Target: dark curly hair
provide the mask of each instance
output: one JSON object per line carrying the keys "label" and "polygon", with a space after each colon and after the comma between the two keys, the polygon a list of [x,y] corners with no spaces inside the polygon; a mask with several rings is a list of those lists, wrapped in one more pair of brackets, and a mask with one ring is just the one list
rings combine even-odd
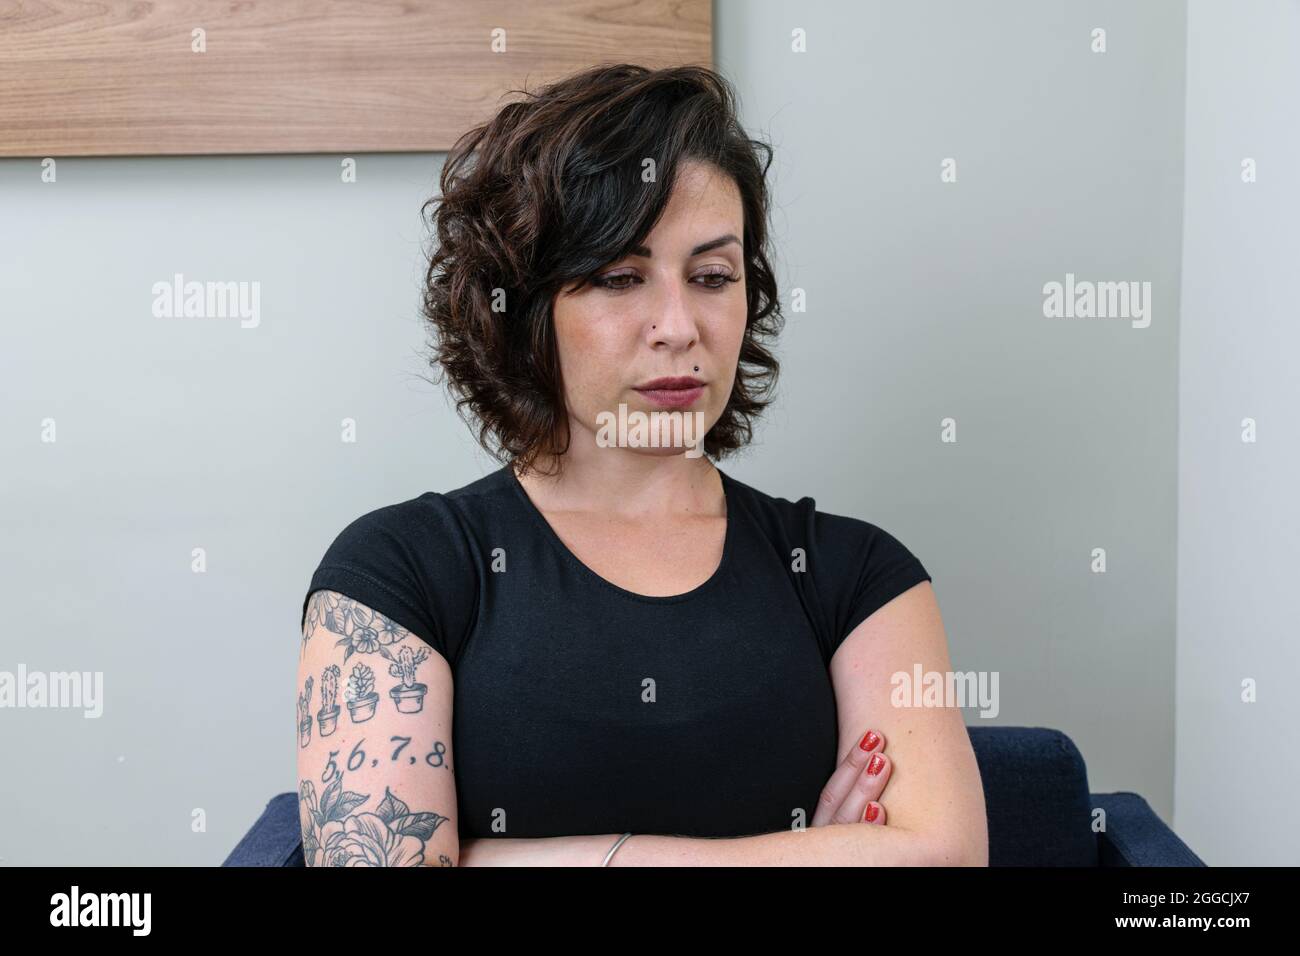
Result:
{"label": "dark curly hair", "polygon": [[[704,439],[704,454],[718,459],[750,442],[754,420],[771,401],[780,365],[766,346],[784,324],[767,248],[769,196],[765,176],[774,156],[770,145],[747,137],[736,116],[734,93],[728,82],[711,69],[689,65],[654,70],[626,63],[598,65],[543,88],[507,105],[456,141],[441,172],[441,194],[423,204],[437,238],[425,275],[422,312],[431,333],[431,366],[446,373],[459,413],[478,420],[478,442],[494,457],[528,470],[542,454],[562,455],[570,440],[551,309],[555,294],[572,282],[584,285],[607,263],[621,259],[646,238],[666,207],[680,165],[691,159],[711,164],[736,182],[742,199],[747,318],[734,384],[723,413]],[[655,161],[654,182],[643,182],[644,159]]]}

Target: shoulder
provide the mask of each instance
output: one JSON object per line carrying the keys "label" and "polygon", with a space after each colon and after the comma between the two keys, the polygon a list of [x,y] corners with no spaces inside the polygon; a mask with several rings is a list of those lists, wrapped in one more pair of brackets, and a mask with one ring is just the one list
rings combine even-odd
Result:
{"label": "shoulder", "polygon": [[816,509],[815,501],[810,495],[793,500],[768,493],[731,476],[719,468],[723,478],[724,490],[730,499],[734,497],[735,509],[741,515],[756,523],[769,538],[779,538],[783,544],[787,539],[793,541],[801,537],[810,526]]}
{"label": "shoulder", "polygon": [[921,583],[932,580],[930,573],[914,552],[892,533],[879,525],[862,519],[833,513],[816,512],[816,538],[822,572],[817,584],[832,608],[833,626],[831,648],[832,654],[856,627],[893,599]]}
{"label": "shoulder", "polygon": [[806,495],[793,499],[769,494],[730,478],[727,486],[736,490],[744,506],[751,511],[790,562],[793,570],[802,573],[822,613],[828,658],[853,629],[883,605],[920,582],[933,579],[917,555],[887,528],[866,519],[818,508],[815,497]]}
{"label": "shoulder", "polygon": [[[439,554],[458,551],[463,545],[463,533],[455,511],[441,493],[427,492],[420,496],[370,509],[347,521],[328,546],[320,562],[321,567],[350,567],[363,571],[371,565],[406,560],[416,563]],[[428,553],[431,545],[435,554]]]}
{"label": "shoulder", "polygon": [[461,640],[477,615],[480,559],[477,550],[475,530],[485,514],[489,514],[501,484],[494,473],[448,492],[426,492],[414,497],[372,508],[349,520],[330,542],[312,575],[303,602],[303,621],[305,627],[311,594],[319,590],[334,591],[356,601],[413,632],[454,662]]}
{"label": "shoulder", "polygon": [[370,509],[347,522],[325,553],[322,565],[376,549],[409,553],[411,557],[436,556],[451,551],[458,557],[468,548],[472,531],[482,516],[494,507],[493,501],[507,490],[496,472],[448,492],[429,491],[411,498]]}
{"label": "shoulder", "polygon": [[802,539],[804,546],[842,557],[857,555],[865,559],[888,558],[891,552],[902,545],[892,534],[879,525],[858,517],[820,509],[813,495],[804,495],[793,499],[768,493],[724,474],[727,490],[735,492],[745,508],[772,525],[778,526],[796,539]]}

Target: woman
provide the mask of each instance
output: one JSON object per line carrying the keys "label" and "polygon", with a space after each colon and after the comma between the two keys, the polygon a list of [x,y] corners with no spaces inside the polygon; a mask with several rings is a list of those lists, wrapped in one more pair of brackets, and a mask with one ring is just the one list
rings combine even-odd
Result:
{"label": "woman", "polygon": [[781,327],[776,285],[766,256],[769,148],[744,136],[728,84],[708,69],[599,66],[509,105],[457,143],[443,170],[423,311],[435,335],[434,360],[502,468],[464,487],[387,506],[357,518],[337,537],[315,571],[305,602],[299,690],[299,771],[305,859],[309,865],[988,864],[982,783],[958,708],[892,706],[891,674],[950,670],[943,627],[927,571],[894,537],[870,523],[765,494],[725,474],[712,462],[746,445],[779,369],[767,345]]}

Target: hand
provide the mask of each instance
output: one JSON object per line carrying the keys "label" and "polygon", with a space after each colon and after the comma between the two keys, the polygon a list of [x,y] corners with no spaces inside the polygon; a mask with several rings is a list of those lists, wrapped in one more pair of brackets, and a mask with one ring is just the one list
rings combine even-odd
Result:
{"label": "hand", "polygon": [[[850,749],[844,760],[831,776],[821,794],[811,826],[865,822],[875,825],[884,825],[886,818],[884,807],[879,800],[892,771],[892,762],[883,753],[885,741],[880,731],[869,730]],[[868,809],[872,804],[879,809],[872,821],[864,819]],[[874,762],[878,771],[874,774],[867,772]]]}
{"label": "hand", "polygon": [[609,835],[583,835],[537,838],[497,838],[464,839],[460,841],[459,866],[487,867],[496,866],[566,867],[573,866],[600,866],[605,854],[617,839],[617,834]]}

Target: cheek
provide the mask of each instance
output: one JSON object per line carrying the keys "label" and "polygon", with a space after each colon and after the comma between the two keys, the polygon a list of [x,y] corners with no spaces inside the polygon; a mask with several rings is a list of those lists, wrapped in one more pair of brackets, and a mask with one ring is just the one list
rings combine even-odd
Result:
{"label": "cheek", "polygon": [[573,310],[562,323],[557,322],[557,345],[562,371],[571,400],[604,402],[609,391],[621,387],[621,374],[636,346],[636,341],[625,325],[613,320],[609,315],[585,314],[580,310]]}
{"label": "cheek", "polygon": [[592,316],[587,319],[573,322],[568,328],[561,332],[559,341],[561,354],[578,369],[585,371],[588,378],[598,378],[600,370],[609,359],[626,351],[626,333],[619,330],[617,324]]}
{"label": "cheek", "polygon": [[729,393],[737,368],[746,330],[747,309],[742,301],[738,314],[728,316],[727,321],[719,328],[716,340],[716,358],[725,368],[725,372],[729,377],[725,388],[720,390],[720,396],[724,402]]}
{"label": "cheek", "polygon": [[734,358],[738,358],[739,352],[742,345],[746,329],[747,307],[742,298],[739,308],[729,314],[722,330],[721,337],[726,353]]}
{"label": "cheek", "polygon": [[562,312],[555,314],[554,325],[557,350],[565,376],[572,376],[580,372],[582,365],[580,359],[591,346],[591,340],[596,334],[593,330],[592,318],[582,306],[582,302],[568,302]]}

